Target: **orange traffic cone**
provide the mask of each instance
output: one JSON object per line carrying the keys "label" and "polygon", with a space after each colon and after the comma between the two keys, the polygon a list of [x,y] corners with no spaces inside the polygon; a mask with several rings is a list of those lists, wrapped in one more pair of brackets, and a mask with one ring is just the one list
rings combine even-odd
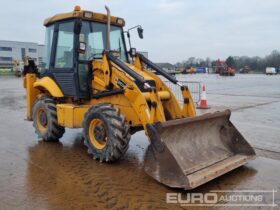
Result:
{"label": "orange traffic cone", "polygon": [[206,94],[206,88],[204,83],[202,86],[202,90],[200,102],[198,107],[196,107],[202,109],[206,109],[210,108],[208,105]]}

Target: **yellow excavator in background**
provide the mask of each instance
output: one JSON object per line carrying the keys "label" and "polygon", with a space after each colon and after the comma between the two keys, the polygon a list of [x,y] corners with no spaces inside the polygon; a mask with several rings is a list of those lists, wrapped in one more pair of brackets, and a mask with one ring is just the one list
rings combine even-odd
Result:
{"label": "yellow excavator in background", "polygon": [[[145,154],[144,165],[145,171],[156,180],[168,186],[187,189],[191,189],[201,185],[244,164],[248,161],[255,158],[255,152],[230,121],[230,110],[200,116],[196,116],[195,106],[188,87],[181,84],[175,78],[164,71],[133,48],[127,52],[123,28],[125,24],[124,19],[111,16],[107,6],[107,14],[101,14],[90,11],[82,10],[77,5],[72,13],[59,14],[47,19],[44,23],[46,27],[46,36],[44,64],[42,72],[38,73],[36,68],[32,62],[26,65],[24,72],[25,78],[24,82],[27,98],[27,119],[33,122],[38,137],[46,141],[58,141],[63,135],[66,128],[83,128],[84,136],[84,142],[93,158],[105,162],[114,162],[123,157],[128,148],[131,134],[143,129],[151,142]],[[148,68],[153,70],[173,83],[180,86],[184,102],[181,108],[173,93],[156,74],[152,73]],[[139,36],[143,38],[143,29],[138,25]]]}

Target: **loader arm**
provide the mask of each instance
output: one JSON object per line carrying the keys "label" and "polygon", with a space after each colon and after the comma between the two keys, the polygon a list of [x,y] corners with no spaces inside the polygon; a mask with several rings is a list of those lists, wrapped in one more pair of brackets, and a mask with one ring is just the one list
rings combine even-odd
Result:
{"label": "loader arm", "polygon": [[[118,100],[123,102],[112,102],[119,105],[120,110],[126,110],[126,117],[129,122],[131,122],[131,126],[137,126],[142,125],[145,129],[147,124],[158,122],[163,122],[174,119],[178,119],[184,117],[193,117],[195,114],[195,108],[188,89],[182,86],[182,93],[184,94],[185,102],[182,110],[176,98],[172,92],[161,80],[158,76],[144,68],[138,57],[135,65],[129,65],[116,58],[112,53],[104,52],[102,61],[98,60],[93,61],[94,71],[94,77],[92,86],[94,87],[94,95],[99,94],[105,94],[110,92],[116,93],[115,98],[122,98]],[[92,99],[90,104],[95,103],[97,99]],[[123,92],[119,90],[123,90],[124,94],[117,96],[117,94]],[[111,91],[107,88],[111,86]],[[106,101],[106,96],[102,99]]]}
{"label": "loader arm", "polygon": [[[93,104],[101,101],[104,103],[108,101],[109,102],[119,107],[121,111],[125,114],[127,120],[131,126],[141,126],[145,127],[147,123],[156,122],[154,121],[162,122],[166,120],[164,115],[163,108],[161,105],[160,99],[155,92],[156,92],[155,88],[150,87],[145,90],[147,92],[142,92],[135,82],[136,79],[116,64],[115,60],[109,60],[107,55],[108,54],[104,53],[102,61],[99,60],[93,61],[94,71],[94,78],[92,82],[92,86],[94,87],[94,91],[93,95],[102,94],[106,95],[106,93],[110,92],[114,92],[117,90],[123,90],[123,94],[114,94],[109,97],[105,96],[99,99],[94,98],[89,101],[89,104]],[[140,78],[142,78],[142,81],[138,81],[143,88],[145,80],[139,75],[125,64],[124,65],[128,68],[136,75]],[[147,103],[154,104],[160,104],[155,108]],[[103,83],[99,81],[108,81]]]}
{"label": "loader arm", "polygon": [[[182,117],[192,117],[196,116],[196,112],[195,105],[192,98],[191,94],[187,86],[183,86],[178,80],[157,66],[149,60],[142,55],[138,53],[136,56],[135,67],[143,71],[154,79],[156,83],[160,90],[161,89],[167,90],[171,93],[172,101],[177,101],[177,99],[172,92],[156,74],[155,74],[143,67],[143,63],[155,70],[160,74],[170,81],[176,85],[180,86],[182,96],[183,100],[183,106],[182,110],[177,105],[176,109],[180,110]],[[167,103],[166,105],[168,110],[172,110],[173,104],[171,103]]]}

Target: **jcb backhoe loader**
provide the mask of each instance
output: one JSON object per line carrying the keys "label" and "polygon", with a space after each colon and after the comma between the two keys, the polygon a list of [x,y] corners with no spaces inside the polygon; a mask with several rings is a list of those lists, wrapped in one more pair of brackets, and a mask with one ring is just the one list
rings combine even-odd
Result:
{"label": "jcb backhoe loader", "polygon": [[[25,86],[27,94],[27,119],[31,120],[39,137],[47,141],[57,141],[64,133],[66,128],[83,128],[84,136],[84,142],[93,158],[105,162],[113,162],[119,160],[127,151],[131,134],[144,129],[150,143],[145,158],[145,171],[159,182],[172,187],[191,189],[230,171],[244,164],[255,157],[255,152],[230,121],[230,110],[200,116],[196,116],[195,106],[188,87],[182,85],[174,78],[142,55],[131,51],[130,56],[126,48],[123,28],[126,22],[121,18],[111,16],[108,7],[106,15],[82,10],[77,5],[73,12],[56,15],[43,22],[46,27],[46,36],[44,64],[44,70],[38,75],[33,65],[25,65]],[[158,76],[147,69],[151,69],[175,84],[180,86],[184,102],[182,109],[174,95]]]}

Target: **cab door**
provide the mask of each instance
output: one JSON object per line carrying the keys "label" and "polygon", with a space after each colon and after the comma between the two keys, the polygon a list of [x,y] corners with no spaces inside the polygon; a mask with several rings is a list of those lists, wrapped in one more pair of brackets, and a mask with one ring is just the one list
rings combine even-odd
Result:
{"label": "cab door", "polygon": [[54,27],[54,31],[53,44],[51,58],[50,71],[55,80],[62,90],[65,96],[76,96],[75,78],[74,73],[74,21],[64,22],[56,23]]}
{"label": "cab door", "polygon": [[59,22],[55,24],[54,35],[53,41],[52,54],[50,68],[53,77],[62,90],[65,96],[78,98],[87,99],[89,96],[88,88],[81,88],[80,85],[79,69],[81,66],[78,61],[78,40],[79,34],[76,32],[75,34],[75,25],[78,21],[72,20],[69,21]]}

